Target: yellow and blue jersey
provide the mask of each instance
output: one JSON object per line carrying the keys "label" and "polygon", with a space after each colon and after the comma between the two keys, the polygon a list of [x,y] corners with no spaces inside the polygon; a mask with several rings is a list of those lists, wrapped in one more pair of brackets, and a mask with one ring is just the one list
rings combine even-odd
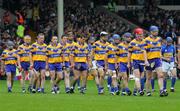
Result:
{"label": "yellow and blue jersey", "polygon": [[161,53],[162,51],[162,56],[166,58],[170,58],[172,63],[173,61],[174,63],[175,57],[174,59],[175,55],[175,47],[173,45],[167,46],[168,45],[163,45],[162,48]]}
{"label": "yellow and blue jersey", "polygon": [[117,47],[112,44],[109,44],[107,47],[107,51],[108,49],[107,54],[107,61],[108,63],[115,64],[117,61],[117,55],[116,57],[117,51]]}
{"label": "yellow and blue jersey", "polygon": [[131,59],[134,60],[141,60],[142,61],[143,60],[144,62],[144,54],[143,53],[145,50],[144,46],[145,48],[145,42],[143,41],[138,41],[135,39],[131,41],[129,45],[128,50],[131,54],[132,52]]}
{"label": "yellow and blue jersey", "polygon": [[31,51],[32,53],[32,57],[33,61],[46,61],[47,58],[46,53],[47,49],[47,45],[45,44],[43,44],[41,45],[36,42],[33,44],[32,45]]}
{"label": "yellow and blue jersey", "polygon": [[127,63],[128,61],[128,48],[129,44],[121,43],[118,45],[117,57],[118,55],[118,63],[123,62],[123,63]]}
{"label": "yellow and blue jersey", "polygon": [[64,59],[63,57],[64,61],[63,59],[64,62],[69,62],[70,60],[70,56],[72,52],[72,49],[75,43],[75,42],[70,43],[68,42],[64,45],[63,49],[63,53]]}
{"label": "yellow and blue jersey", "polygon": [[10,51],[8,50],[4,50],[1,56],[3,58],[1,59],[5,61],[5,65],[16,65],[17,63],[18,51],[14,49]]}
{"label": "yellow and blue jersey", "polygon": [[88,45],[85,43],[84,45],[80,45],[78,42],[74,44],[72,51],[72,56],[74,57],[74,61],[75,63],[78,62],[83,62],[87,63],[88,61],[88,59],[87,59],[89,55],[90,54]]}
{"label": "yellow and blue jersey", "polygon": [[178,44],[176,48],[178,53],[180,53],[180,45]]}
{"label": "yellow and blue jersey", "polygon": [[30,62],[30,57],[29,56],[31,52],[31,46],[29,45],[30,46],[26,46],[23,44],[19,46],[18,49],[18,54],[20,57],[20,61],[23,62]]}
{"label": "yellow and blue jersey", "polygon": [[52,46],[51,44],[47,46],[47,51],[48,63],[59,63],[63,62],[62,57],[62,48],[61,44],[57,44],[57,46]]}
{"label": "yellow and blue jersey", "polygon": [[107,46],[110,44],[108,42],[104,43],[102,43],[99,41],[95,42],[93,45],[93,49],[94,55],[93,55],[95,60],[105,60],[107,55]]}
{"label": "yellow and blue jersey", "polygon": [[147,52],[147,59],[150,59],[161,58],[161,39],[162,38],[158,37],[154,39],[153,38],[149,36],[150,37],[145,38],[145,40],[144,41],[146,45],[145,48]]}

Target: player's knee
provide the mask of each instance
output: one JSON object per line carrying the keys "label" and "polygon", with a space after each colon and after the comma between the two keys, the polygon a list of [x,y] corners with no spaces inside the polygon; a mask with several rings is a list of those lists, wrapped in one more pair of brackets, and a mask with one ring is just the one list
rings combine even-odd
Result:
{"label": "player's knee", "polygon": [[159,80],[161,78],[164,78],[164,74],[163,73],[159,73],[158,76]]}
{"label": "player's knee", "polygon": [[65,74],[65,79],[69,79],[69,74]]}
{"label": "player's knee", "polygon": [[127,76],[123,76],[123,80],[127,80],[129,78]]}
{"label": "player's knee", "polygon": [[41,77],[42,80],[45,80],[45,75],[42,74]]}
{"label": "player's knee", "polygon": [[140,82],[140,78],[136,77],[134,78],[135,82]]}

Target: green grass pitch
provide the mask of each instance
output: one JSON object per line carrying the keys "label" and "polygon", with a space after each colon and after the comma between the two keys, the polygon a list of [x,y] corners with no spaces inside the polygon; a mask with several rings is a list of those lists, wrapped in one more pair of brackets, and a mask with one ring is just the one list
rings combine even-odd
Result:
{"label": "green grass pitch", "polygon": [[[175,93],[170,93],[169,91],[169,95],[170,96],[161,98],[158,93],[157,86],[157,80],[156,83],[156,91],[153,95],[152,97],[142,96],[144,97],[136,96],[138,97],[130,96],[113,96],[108,94],[107,88],[104,95],[99,95],[98,96],[96,87],[94,81],[88,81],[86,94],[84,95],[81,94],[76,90],[75,94],[65,94],[64,89],[64,84],[62,80],[61,85],[61,92],[60,94],[56,94],[54,95],[50,93],[50,85],[49,81],[46,81],[46,94],[32,94],[28,93],[22,94],[20,85],[18,81],[15,82],[13,89],[13,93],[7,93],[6,82],[7,81],[0,81],[0,111],[180,111],[180,80],[177,80]],[[132,90],[134,82],[134,81],[130,81],[130,86]],[[170,88],[169,85],[170,85],[170,81],[168,81],[168,88]]]}

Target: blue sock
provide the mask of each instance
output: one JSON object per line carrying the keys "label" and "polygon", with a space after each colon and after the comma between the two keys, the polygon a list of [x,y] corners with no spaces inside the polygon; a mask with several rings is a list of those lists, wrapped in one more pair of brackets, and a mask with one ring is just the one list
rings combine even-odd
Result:
{"label": "blue sock", "polygon": [[80,87],[80,77],[77,81],[77,86]]}
{"label": "blue sock", "polygon": [[144,76],[142,79],[141,77],[141,90],[143,91],[144,90],[145,78]]}
{"label": "blue sock", "polygon": [[176,82],[176,78],[174,77],[172,77],[171,82],[171,87],[174,88]]}
{"label": "blue sock", "polygon": [[114,92],[115,90],[115,88],[113,87],[111,87],[111,92]]}
{"label": "blue sock", "polygon": [[66,87],[65,90],[68,91],[71,89],[68,87]]}
{"label": "blue sock", "polygon": [[125,88],[126,93],[127,92],[130,92],[129,88]]}
{"label": "blue sock", "polygon": [[122,92],[125,92],[127,90],[124,88],[123,87]]}
{"label": "blue sock", "polygon": [[98,90],[99,88],[99,84],[96,84],[97,88]]}
{"label": "blue sock", "polygon": [[112,82],[112,77],[110,76],[109,75],[107,79],[107,83],[110,87]]}
{"label": "blue sock", "polygon": [[167,80],[165,78],[163,81],[163,90],[166,90],[167,86]]}
{"label": "blue sock", "polygon": [[76,84],[79,79],[77,80],[73,83],[73,89],[75,89]]}
{"label": "blue sock", "polygon": [[137,89],[135,87],[133,93],[137,93]]}
{"label": "blue sock", "polygon": [[36,85],[33,85],[33,89],[36,89]]}
{"label": "blue sock", "polygon": [[153,79],[151,79],[151,84],[153,90],[155,85],[155,80]]}
{"label": "blue sock", "polygon": [[45,93],[44,92],[44,88],[41,88],[41,92]]}
{"label": "blue sock", "polygon": [[13,89],[10,87],[8,87],[8,91],[11,91]]}
{"label": "blue sock", "polygon": [[118,87],[114,87],[114,91],[116,92],[120,91],[118,89]]}

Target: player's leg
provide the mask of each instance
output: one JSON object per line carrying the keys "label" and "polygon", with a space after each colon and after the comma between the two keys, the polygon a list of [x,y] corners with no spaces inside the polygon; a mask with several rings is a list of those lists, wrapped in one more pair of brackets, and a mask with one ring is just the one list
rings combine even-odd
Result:
{"label": "player's leg", "polygon": [[124,89],[128,96],[129,95],[130,97],[131,93],[131,92],[128,86],[128,77],[126,72],[122,72],[123,83]]}
{"label": "player's leg", "polygon": [[155,81],[156,75],[157,75],[155,71],[152,71],[152,75],[151,82],[152,92],[156,91],[155,90]]}
{"label": "player's leg", "polygon": [[7,80],[7,82],[8,92],[12,92],[11,77],[11,74],[12,76],[11,72],[6,72]]}
{"label": "player's leg", "polygon": [[39,75],[40,75],[38,71],[40,70],[40,66],[38,62],[36,60],[34,63],[34,68],[32,72],[33,72],[33,84],[32,93],[36,93],[36,87],[39,80]]}
{"label": "player's leg", "polygon": [[74,93],[75,85],[80,76],[81,70],[80,72],[81,64],[82,63],[75,63],[74,70],[73,71],[74,75],[72,81],[71,79],[71,84],[70,93]]}
{"label": "player's leg", "polygon": [[85,92],[85,90],[87,82],[87,70],[82,70],[84,71],[81,71],[82,82],[81,86],[80,93],[84,94]]}
{"label": "player's leg", "polygon": [[163,96],[168,96],[168,93],[167,92],[163,90],[163,86],[164,76],[162,69],[162,64],[160,59],[156,59],[154,60],[155,64],[155,67],[154,65],[155,69],[156,73],[157,71],[158,80],[158,82],[160,93],[161,98]]}
{"label": "player's leg", "polygon": [[56,80],[55,89],[57,93],[61,93],[60,92],[59,84],[62,79],[63,79],[63,75],[62,70],[60,70],[56,72],[57,74]]}
{"label": "player's leg", "polygon": [[134,77],[135,81],[135,87],[133,93],[134,96],[137,96],[137,91],[142,97],[144,94],[144,93],[141,89],[141,81],[140,83],[141,74],[144,70],[144,66],[139,64],[143,63],[143,61],[138,61],[134,60],[133,63],[133,68],[134,70],[133,71],[135,78]]}
{"label": "player's leg", "polygon": [[162,71],[164,76],[163,85],[163,90],[166,91],[167,91],[167,74],[170,68],[170,64],[166,62],[163,61],[162,64]]}
{"label": "player's leg", "polygon": [[93,68],[92,66],[91,72],[95,79],[96,84],[98,91],[99,94],[100,90],[100,85],[98,73],[97,66],[97,62],[95,61],[96,60],[92,61]]}
{"label": "player's leg", "polygon": [[51,93],[54,94],[55,94],[55,87],[54,89],[55,81],[55,70],[50,70],[50,75],[51,81],[50,79],[51,87]]}
{"label": "player's leg", "polygon": [[166,92],[164,92],[163,87],[164,79],[164,75],[162,71],[162,68],[156,68],[156,70],[158,78],[158,83],[160,92],[160,96],[167,96]]}
{"label": "player's leg", "polygon": [[81,90],[80,82],[80,78],[78,78],[77,82],[77,86],[78,90]]}
{"label": "player's leg", "polygon": [[99,85],[100,93],[103,94],[104,92],[104,69],[101,67],[98,68],[99,80]]}
{"label": "player's leg", "polygon": [[140,73],[139,69],[134,69],[133,73],[134,71],[135,81],[135,87],[137,91],[138,91],[140,95],[143,95],[144,94],[141,90],[140,77]]}
{"label": "player's leg", "polygon": [[111,89],[112,81],[112,76],[109,76],[108,74],[107,81],[107,87],[109,91]]}
{"label": "player's leg", "polygon": [[91,72],[94,77],[95,81],[98,91],[99,94],[100,90],[100,86],[98,73],[97,69],[95,68],[96,69],[92,69]]}
{"label": "player's leg", "polygon": [[44,93],[44,89],[45,81],[45,69],[41,69],[40,74],[41,72],[40,76],[41,80],[40,84],[41,82],[41,92]]}
{"label": "player's leg", "polygon": [[173,66],[172,65],[171,76],[172,76],[171,79],[171,87],[170,91],[173,92],[175,91],[174,88],[176,81],[177,76],[176,72],[177,72],[175,67]]}
{"label": "player's leg", "polygon": [[45,76],[46,68],[45,70],[46,66],[46,62],[40,62],[40,73],[41,83],[40,81],[41,88],[41,92],[44,93],[44,89],[45,81]]}
{"label": "player's leg", "polygon": [[21,73],[21,77],[20,82],[21,82],[22,92],[25,93],[25,71],[23,70],[19,73]]}
{"label": "player's leg", "polygon": [[141,89],[143,92],[145,85],[145,78],[146,80],[145,73],[143,71],[141,74],[141,81],[140,79],[141,83]]}
{"label": "player's leg", "polygon": [[7,79],[7,84],[8,92],[12,92],[13,83],[13,79],[15,78],[13,78],[16,73],[16,66],[14,65],[6,65],[5,67]]}
{"label": "player's leg", "polygon": [[146,90],[147,96],[151,96],[150,85],[151,87],[152,75],[152,71],[150,70],[146,70]]}
{"label": "player's leg", "polygon": [[28,91],[31,92],[32,92],[32,88],[33,84],[34,74],[32,73],[34,73],[32,69],[30,69],[29,72],[29,82]]}
{"label": "player's leg", "polygon": [[63,70],[64,74],[64,78],[65,86],[66,90],[65,88],[67,94],[68,93],[70,92],[70,70],[69,69],[65,69]]}

